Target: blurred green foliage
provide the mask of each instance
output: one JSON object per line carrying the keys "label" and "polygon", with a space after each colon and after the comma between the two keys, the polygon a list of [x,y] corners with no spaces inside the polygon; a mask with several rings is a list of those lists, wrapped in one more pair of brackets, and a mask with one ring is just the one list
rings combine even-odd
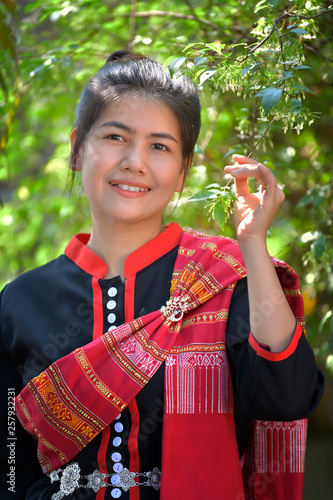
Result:
{"label": "blurred green foliage", "polygon": [[[319,360],[333,373],[333,254],[332,147],[333,127],[332,14],[330,2],[313,0],[218,1],[214,0],[123,0],[21,1],[3,0],[0,4],[0,193],[2,205],[0,209],[1,286],[23,272],[60,255],[74,232],[89,231],[90,224],[88,207],[78,177],[73,193],[66,192],[70,133],[75,115],[75,107],[85,83],[103,63],[112,51],[127,48],[146,54],[166,65],[173,64],[173,71],[187,71],[199,86],[203,105],[202,128],[199,144],[205,154],[196,153],[181,200],[175,200],[165,214],[165,221],[177,220],[181,225],[215,233],[219,233],[219,226],[205,216],[200,202],[187,203],[187,199],[214,182],[224,186],[229,180],[222,170],[232,153],[249,154],[257,145],[254,156],[274,170],[279,182],[285,186],[286,198],[271,229],[268,244],[271,253],[289,262],[299,273],[304,294],[309,339]],[[228,236],[235,236],[231,223],[223,231]]]}

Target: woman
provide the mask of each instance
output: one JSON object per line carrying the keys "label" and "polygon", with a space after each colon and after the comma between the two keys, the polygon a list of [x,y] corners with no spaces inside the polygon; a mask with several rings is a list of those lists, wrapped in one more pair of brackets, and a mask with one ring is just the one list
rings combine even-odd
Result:
{"label": "woman", "polygon": [[[183,76],[172,79],[157,62],[122,51],[113,53],[97,74],[88,82],[81,96],[71,140],[71,170],[81,171],[83,187],[89,200],[92,220],[91,235],[75,235],[60,258],[19,277],[2,291],[1,322],[2,353],[6,367],[7,386],[16,387],[16,412],[23,426],[38,442],[38,458],[44,474],[39,469],[35,455],[36,444],[18,426],[16,498],[58,500],[62,498],[89,499],[120,498],[127,499],[213,498],[240,499],[251,485],[245,462],[243,486],[240,461],[247,444],[253,419],[286,421],[306,418],[318,404],[324,383],[303,331],[302,307],[296,274],[285,264],[269,257],[265,241],[267,230],[284,197],[271,171],[255,161],[235,155],[235,165],[224,168],[235,178],[237,201],[235,219],[238,242],[162,224],[162,212],[175,192],[181,192],[200,128],[200,102],[193,83]],[[299,485],[303,458],[280,459],[290,482]],[[301,447],[304,425],[283,425],[284,435],[291,433]],[[270,464],[261,471],[267,498],[275,465]],[[262,193],[249,194],[247,180],[253,176],[264,188]]]}

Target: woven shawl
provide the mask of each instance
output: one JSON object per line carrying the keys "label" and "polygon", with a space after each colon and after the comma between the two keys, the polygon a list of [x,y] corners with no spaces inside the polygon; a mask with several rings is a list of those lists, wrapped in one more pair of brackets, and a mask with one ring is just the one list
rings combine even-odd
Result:
{"label": "woven shawl", "polygon": [[[163,362],[165,362],[165,405],[163,426],[161,500],[176,498],[203,498],[250,499],[290,498],[301,499],[303,478],[306,430],[306,421],[286,422],[255,422],[251,441],[242,461],[242,473],[238,457],[233,418],[233,401],[231,376],[226,355],[225,334],[230,301],[236,282],[247,275],[238,245],[232,239],[207,236],[187,229],[182,236],[172,278],[170,298],[166,308],[148,314],[123,325],[56,361],[38,376],[29,382],[16,399],[17,416],[24,428],[38,440],[38,457],[44,474],[57,469],[72,460],[91,440],[105,429],[151,379]],[[273,259],[279,279],[299,325],[303,324],[303,306],[296,273],[284,262]]]}

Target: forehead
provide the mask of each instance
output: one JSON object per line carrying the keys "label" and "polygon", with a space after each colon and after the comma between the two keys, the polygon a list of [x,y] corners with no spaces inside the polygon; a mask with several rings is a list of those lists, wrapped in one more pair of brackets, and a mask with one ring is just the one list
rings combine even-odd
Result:
{"label": "forehead", "polygon": [[157,130],[167,132],[172,132],[180,137],[180,127],[178,119],[174,111],[164,103],[156,99],[141,95],[139,96],[130,96],[126,96],[116,100],[104,108],[98,119],[95,123],[94,128],[100,128],[106,123],[112,121],[117,121],[123,123],[127,126],[135,131],[139,128],[141,130],[151,130],[152,134]]}

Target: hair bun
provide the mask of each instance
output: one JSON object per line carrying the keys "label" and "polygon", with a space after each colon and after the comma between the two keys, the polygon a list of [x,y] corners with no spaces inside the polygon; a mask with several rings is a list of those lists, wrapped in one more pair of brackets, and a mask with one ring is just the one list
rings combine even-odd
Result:
{"label": "hair bun", "polygon": [[130,52],[124,50],[120,50],[113,52],[108,58],[106,62],[106,63],[114,61],[118,59],[124,59],[128,58],[125,56],[129,56],[131,55]]}
{"label": "hair bun", "polygon": [[118,60],[122,59],[125,60],[132,60],[147,59],[147,57],[140,54],[131,53],[131,52],[124,50],[120,50],[112,53],[108,58],[105,64]]}

